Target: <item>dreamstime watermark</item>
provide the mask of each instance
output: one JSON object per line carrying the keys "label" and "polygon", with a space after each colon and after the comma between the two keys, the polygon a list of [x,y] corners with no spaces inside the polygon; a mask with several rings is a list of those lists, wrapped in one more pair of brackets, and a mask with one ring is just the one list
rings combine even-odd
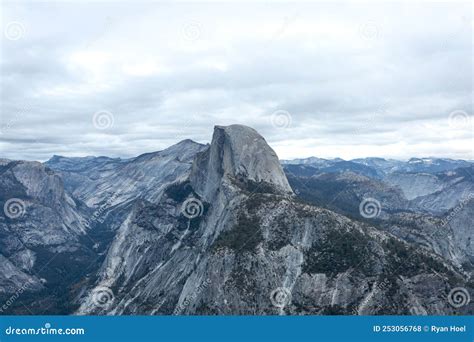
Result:
{"label": "dreamstime watermark", "polygon": [[183,215],[189,219],[193,219],[195,218],[203,215],[204,209],[203,203],[199,199],[192,197],[193,198],[189,198],[182,204],[181,208],[181,212]]}
{"label": "dreamstime watermark", "polygon": [[9,131],[19,122],[24,118],[26,112],[30,111],[31,109],[31,105],[27,105],[17,111],[14,111],[15,115],[11,118],[4,124],[3,123],[0,127],[0,134],[5,134]]}
{"label": "dreamstime watermark", "polygon": [[11,219],[16,219],[22,217],[26,212],[26,206],[25,202],[20,199],[16,198],[11,198],[6,201],[4,205],[4,215]]}
{"label": "dreamstime watermark", "polygon": [[18,328],[10,326],[5,329],[5,334],[8,335],[85,335],[85,328],[53,328],[50,323],[44,323],[44,327],[36,328]]}
{"label": "dreamstime watermark", "polygon": [[103,286],[99,286],[92,291],[92,301],[94,305],[100,307],[104,307],[108,306],[114,301],[115,297],[113,292],[109,287]]}
{"label": "dreamstime watermark", "polygon": [[372,21],[368,21],[359,25],[359,36],[363,39],[367,41],[372,41],[378,39],[380,34],[380,28],[378,24],[376,22]]}
{"label": "dreamstime watermark", "polygon": [[445,218],[442,219],[441,223],[441,227],[445,227],[454,217],[458,215],[470,200],[474,199],[474,193],[469,193],[467,197],[462,198],[458,205],[455,206]]}
{"label": "dreamstime watermark", "polygon": [[474,19],[470,16],[462,15],[459,19],[458,23],[458,27],[451,31],[444,43],[443,46],[444,48],[449,50],[450,46],[448,45],[453,42],[461,34],[465,29],[469,30],[473,28],[474,26]]}
{"label": "dreamstime watermark", "polygon": [[28,290],[30,283],[26,282],[28,283],[23,284],[17,291],[7,299],[5,303],[0,307],[0,314],[1,314],[6,311],[9,307],[13,305],[14,303],[21,295],[23,293],[27,290]]}
{"label": "dreamstime watermark", "polygon": [[102,205],[96,210],[94,212],[88,220],[87,224],[88,224],[90,227],[91,223],[95,222],[104,223],[106,217],[104,214],[111,206],[119,196],[120,195],[117,191],[111,196],[109,197],[103,205]]}
{"label": "dreamstime watermark", "polygon": [[105,130],[110,128],[113,127],[114,123],[114,116],[111,112],[104,110],[102,110],[95,113],[94,113],[92,121],[95,128],[101,130]]}
{"label": "dreamstime watermark", "polygon": [[16,123],[20,121],[20,118],[18,117],[13,117],[15,118],[11,119],[6,123],[1,125],[0,128],[0,134],[4,134],[11,130],[14,127]]}
{"label": "dreamstime watermark", "polygon": [[359,206],[359,211],[361,216],[365,218],[375,218],[379,216],[381,212],[382,208],[381,204],[377,199],[371,198],[366,198],[361,201],[361,202]]}
{"label": "dreamstime watermark", "polygon": [[202,24],[199,22],[195,21],[191,21],[186,23],[182,26],[181,31],[182,37],[186,40],[191,42],[196,41],[200,39],[202,35]]}
{"label": "dreamstime watermark", "polygon": [[110,30],[115,19],[111,18],[113,17],[108,16],[105,20],[104,27],[103,25],[102,30],[95,35],[95,38],[90,41],[85,45],[85,49],[88,49],[99,42]]}
{"label": "dreamstime watermark", "polygon": [[460,308],[468,304],[469,304],[470,300],[471,300],[469,292],[466,288],[461,287],[452,288],[448,295],[448,302],[452,307],[456,308]]}
{"label": "dreamstime watermark", "polygon": [[5,38],[12,41],[16,41],[21,39],[25,36],[26,30],[25,26],[21,22],[15,21],[13,21],[8,23],[5,27],[4,32]]}
{"label": "dreamstime watermark", "polygon": [[129,181],[124,185],[122,184],[120,191],[116,191],[109,197],[107,199],[104,204],[100,205],[100,207],[94,211],[90,218],[88,219],[87,224],[90,227],[91,224],[95,222],[104,223],[107,216],[103,215],[114,205],[116,201],[120,196],[133,188],[143,179],[145,175],[143,171],[139,171],[135,174],[131,175],[128,179]]}
{"label": "dreamstime watermark", "polygon": [[360,135],[365,131],[374,127],[374,122],[375,124],[376,120],[385,115],[386,115],[387,111],[384,107],[382,107],[369,114],[369,116],[359,121],[358,126],[355,131],[354,130],[355,135]]}
{"label": "dreamstime watermark", "polygon": [[449,127],[458,129],[461,128],[468,128],[471,122],[471,118],[469,114],[465,111],[461,110],[456,110],[452,112],[451,112],[448,117]]}
{"label": "dreamstime watermark", "polygon": [[[357,307],[352,310],[352,315],[357,315],[361,314],[363,310],[367,307],[375,296],[380,292],[384,292],[389,288],[390,284],[391,283],[387,280],[389,279],[384,279],[384,280],[380,282],[373,285],[374,287],[370,293],[365,297]],[[382,307],[379,303],[372,311],[376,311],[380,308]]]}
{"label": "dreamstime watermark", "polygon": [[200,284],[197,288],[190,296],[185,298],[182,303],[181,303],[177,306],[173,312],[173,315],[180,315],[185,309],[187,307],[196,299],[199,294],[203,291],[210,285],[211,285],[211,281],[208,277],[204,282]]}
{"label": "dreamstime watermark", "polygon": [[270,42],[275,40],[282,36],[288,29],[292,23],[293,23],[297,20],[300,15],[299,13],[294,13],[293,15],[285,17],[281,26],[275,31],[270,39]]}
{"label": "dreamstime watermark", "polygon": [[270,295],[270,300],[273,306],[277,307],[278,308],[283,308],[288,305],[291,301],[292,297],[291,292],[288,288],[284,287],[279,287],[272,291]]}
{"label": "dreamstime watermark", "polygon": [[290,113],[288,111],[284,110],[278,110],[274,112],[273,112],[271,116],[271,123],[273,127],[278,128],[288,128],[291,126],[292,122],[292,117]]}

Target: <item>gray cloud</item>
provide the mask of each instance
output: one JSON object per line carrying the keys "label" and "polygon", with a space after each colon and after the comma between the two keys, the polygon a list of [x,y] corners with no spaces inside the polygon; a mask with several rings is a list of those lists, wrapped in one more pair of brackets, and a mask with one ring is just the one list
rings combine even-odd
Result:
{"label": "gray cloud", "polygon": [[[459,109],[472,117],[472,22],[470,4],[423,3],[361,4],[292,3],[258,4],[129,2],[91,2],[83,4],[73,1],[30,4],[23,2],[4,5],[3,29],[11,22],[20,22],[25,32],[19,40],[9,40],[6,34],[2,37],[0,147],[4,158],[46,160],[54,154],[75,156],[104,155],[127,157],[164,148],[185,138],[207,143],[210,139],[213,125],[239,123],[254,127],[262,133],[283,159],[312,156],[353,158],[367,156],[406,158],[414,156],[436,156],[473,159],[473,123],[450,120],[450,113]],[[99,110],[113,113],[113,125],[103,131],[94,126],[93,117]],[[272,114],[280,109],[291,114],[291,124],[282,128],[272,124]]]}

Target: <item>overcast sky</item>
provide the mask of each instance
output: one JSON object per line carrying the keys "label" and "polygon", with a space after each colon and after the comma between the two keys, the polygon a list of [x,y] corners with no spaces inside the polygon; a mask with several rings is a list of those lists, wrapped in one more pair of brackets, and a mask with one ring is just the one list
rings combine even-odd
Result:
{"label": "overcast sky", "polygon": [[335,4],[313,3],[181,3],[122,1],[77,3],[70,1],[36,3],[21,1],[2,5],[0,158],[38,160],[45,160],[56,154],[70,156],[102,155],[128,157],[165,148],[185,138],[205,143],[210,141],[214,125],[243,124],[254,127],[264,136],[280,157],[285,159],[311,156],[352,158],[374,156],[398,158],[432,156],[473,159],[472,4],[448,3]]}

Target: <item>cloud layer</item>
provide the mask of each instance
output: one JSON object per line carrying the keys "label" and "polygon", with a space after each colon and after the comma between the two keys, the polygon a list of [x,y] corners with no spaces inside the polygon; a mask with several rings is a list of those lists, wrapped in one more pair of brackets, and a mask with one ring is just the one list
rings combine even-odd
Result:
{"label": "cloud layer", "polygon": [[450,3],[391,4],[263,3],[258,4],[133,2],[95,3],[53,2],[5,5],[2,21],[0,158],[44,160],[55,154],[71,156],[100,155],[127,157],[162,149],[185,138],[208,143],[214,126],[238,123],[252,126],[262,133],[281,157],[285,159],[308,156],[354,158],[368,156],[407,158],[414,156],[433,156],[473,159],[472,80],[472,9],[470,4]]}

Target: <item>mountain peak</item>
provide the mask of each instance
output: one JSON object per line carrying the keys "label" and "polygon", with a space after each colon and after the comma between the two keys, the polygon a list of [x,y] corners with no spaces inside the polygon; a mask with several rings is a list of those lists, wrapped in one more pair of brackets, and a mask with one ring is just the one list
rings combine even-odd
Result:
{"label": "mountain peak", "polygon": [[283,193],[293,193],[291,189],[275,152],[267,143],[263,137],[254,129],[243,125],[232,125],[228,126],[215,126],[211,144],[208,149],[199,157],[195,161],[191,178],[197,191],[206,197],[213,195],[220,185],[222,179],[232,179],[238,178],[259,183],[264,182],[273,185],[276,190]]}

